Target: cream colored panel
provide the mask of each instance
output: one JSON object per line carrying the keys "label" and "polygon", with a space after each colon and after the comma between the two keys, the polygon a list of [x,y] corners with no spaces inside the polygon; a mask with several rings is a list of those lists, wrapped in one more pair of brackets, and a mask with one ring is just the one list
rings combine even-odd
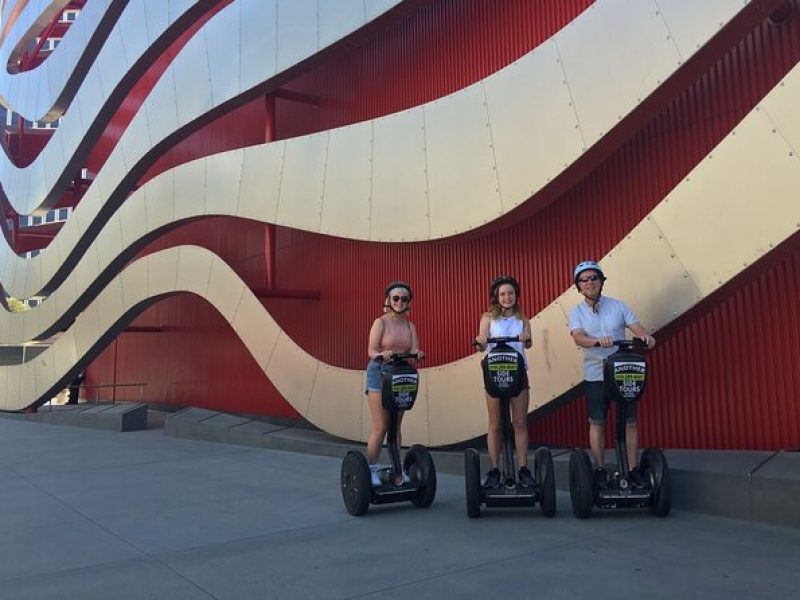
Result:
{"label": "cream colored panel", "polygon": [[15,342],[19,342],[31,340],[36,338],[54,323],[57,317],[62,315],[56,311],[57,304],[49,298],[46,298],[36,306],[37,310],[33,312],[27,310],[24,318],[23,337]]}
{"label": "cream colored panel", "polygon": [[757,110],[763,111],[776,131],[787,143],[796,157],[800,157],[800,121],[797,117],[797,103],[800,96],[800,65],[796,65],[790,72],[779,84],[760,104]]}
{"label": "cream colored panel", "polygon": [[277,43],[278,47],[277,64],[279,70],[283,70],[315,52],[318,48],[317,0],[278,0],[277,31]]}
{"label": "cream colored panel", "polygon": [[[362,435],[359,439],[362,441],[367,441],[371,432],[371,412],[368,397],[365,392],[362,396],[362,400],[360,416],[361,427]],[[361,372],[361,389],[362,391],[366,390],[366,372],[365,370]],[[335,422],[340,423],[343,419],[340,414]]]}
{"label": "cream colored panel", "polygon": [[656,10],[666,25],[671,39],[676,46],[681,56],[684,61],[709,40],[709,33],[719,29],[746,5],[751,0],[703,0],[701,10],[695,0],[656,0]]}
{"label": "cream colored panel", "polygon": [[320,47],[326,47],[342,38],[365,22],[364,5],[363,0],[339,0],[332,2],[323,0],[317,3],[319,30],[318,36]]}
{"label": "cream colored panel", "polygon": [[[236,311],[231,323],[233,329],[240,337],[250,353],[262,369],[265,371],[275,349],[281,330],[277,323],[267,314],[264,307],[257,297],[245,290],[241,297]],[[218,290],[211,290],[213,296]]]}
{"label": "cream colored panel", "polygon": [[[77,317],[69,331],[74,331],[75,348],[78,356],[82,356],[88,352],[98,339],[104,332],[100,331],[99,324],[99,315],[96,303],[91,303]],[[29,396],[29,401],[36,399]]]}
{"label": "cream colored panel", "polygon": [[[69,115],[64,118],[58,129],[52,136],[65,136],[66,140],[65,145],[71,148],[75,147],[85,132],[95,120],[105,99],[100,75],[97,69],[90,69],[81,85],[80,89],[70,107]],[[67,131],[72,131],[71,127],[61,133],[62,126],[77,117],[76,110],[80,115],[81,133],[71,133],[66,137]]]}
{"label": "cream colored panel", "polygon": [[182,246],[180,249],[177,276],[176,289],[190,291],[204,298],[208,296],[208,289],[214,255],[209,252],[202,252],[199,248],[191,246]]}
{"label": "cream colored panel", "polygon": [[[195,36],[191,38],[177,58],[173,61],[168,69],[173,73],[175,88],[180,91],[176,95],[179,123],[184,124],[204,114],[213,108],[212,93],[207,54],[203,36]],[[163,137],[168,132],[160,132],[159,138]]]}
{"label": "cream colored panel", "polygon": [[277,222],[278,199],[280,188],[285,142],[277,142],[268,145],[244,149],[244,153],[237,214],[242,217],[273,223]]}
{"label": "cream colored panel", "polygon": [[41,397],[55,380],[55,366],[52,360],[52,353],[44,352],[31,361],[28,371],[34,383],[35,397]]}
{"label": "cream colored panel", "polygon": [[[122,154],[125,158],[124,163],[129,169],[136,165],[139,161],[155,144],[151,138],[151,133],[148,121],[148,111],[144,110],[139,110],[125,130],[121,143],[118,143],[113,152]],[[119,172],[110,174],[114,176],[113,185],[116,186],[122,178],[121,174]],[[105,168],[101,172],[101,176],[107,175]]]}
{"label": "cream colored panel", "polygon": [[679,58],[652,0],[616,0],[593,5],[561,31],[557,37],[557,44],[584,137],[588,146],[595,143],[679,66]]}
{"label": "cream colored panel", "polygon": [[[221,49],[227,48],[231,51],[238,51],[242,46],[240,26],[240,15],[241,7],[239,3],[234,3],[226,10],[220,11],[202,30],[202,34],[205,38],[204,43],[207,49],[207,58],[209,65],[213,103],[217,105],[233,97],[241,92],[240,81],[240,70],[237,65],[232,65],[230,53]],[[214,51],[218,49],[223,51]]]}
{"label": "cream colored panel", "polygon": [[175,191],[174,182],[175,170],[170,170],[157,176],[149,181],[133,195],[126,200],[126,204],[135,205],[140,215],[142,209],[141,205],[144,201],[144,219],[147,225],[147,231],[154,231],[174,221],[174,207]]}
{"label": "cream colored panel", "polygon": [[490,128],[488,122],[483,87],[475,84],[459,93],[425,105],[424,109],[425,121],[426,148],[431,230],[431,237],[442,237],[451,235],[497,218],[503,211],[498,186]]}
{"label": "cream colored panel", "polygon": [[329,234],[364,239],[369,238],[370,212],[371,146],[372,142],[371,127],[346,127],[332,130],[330,134],[322,211],[321,230]]}
{"label": "cream colored panel", "polygon": [[148,287],[151,297],[171,292],[177,288],[177,275],[179,259],[179,253],[182,247],[174,247],[149,256],[150,261],[148,272]]}
{"label": "cream colored panel", "polygon": [[122,280],[124,310],[127,311],[134,307],[145,298],[150,297],[149,280],[149,261],[146,257],[138,259],[126,266],[119,276]]}
{"label": "cream colored panel", "polygon": [[74,366],[79,358],[77,354],[74,341],[71,336],[67,336],[64,342],[51,346],[53,355],[52,359],[54,364],[54,373],[56,379],[62,377],[68,370]]}
{"label": "cream colored panel", "polygon": [[205,202],[206,167],[208,159],[203,158],[186,163],[176,169],[175,176],[175,189],[174,196],[175,220],[178,221],[196,216],[203,213]]}
{"label": "cream colored panel", "polygon": [[655,223],[652,217],[648,216],[634,228],[618,246],[603,259],[603,268],[609,278],[603,290],[614,298],[617,289],[624,289],[625,296],[621,297],[634,311],[644,326],[652,331],[662,327],[697,303],[703,296]]}
{"label": "cream colored panel", "polygon": [[427,239],[430,233],[427,193],[425,143],[423,113],[419,108],[394,114],[374,122],[373,164],[371,227],[371,240],[404,241]]}
{"label": "cream colored panel", "polygon": [[[27,181],[27,188],[32,196],[36,198],[41,198],[46,195],[47,189],[44,163],[40,161],[34,161],[30,166],[25,169],[24,177]],[[38,206],[27,205],[31,208],[22,214],[34,212]]]}
{"label": "cream colored panel", "polygon": [[[435,446],[449,443],[453,440],[464,440],[486,433],[488,419],[480,364],[481,354],[477,353],[469,357],[444,366],[425,369],[427,384],[430,444]],[[409,437],[406,443],[412,443]]]}
{"label": "cream colored panel", "polygon": [[[127,26],[123,31],[130,31],[134,27],[141,30],[143,25],[147,26],[147,12],[152,9],[143,2],[135,2],[129,2],[123,15],[120,20],[120,25],[124,27]],[[122,37],[122,42],[124,49],[124,53],[129,63],[132,64],[141,56],[146,52],[150,44],[149,36],[140,34],[136,35],[126,35]],[[83,13],[81,13],[78,23],[83,19]]]}
{"label": "cream colored panel", "polygon": [[97,247],[94,245],[89,247],[75,268],[71,276],[75,279],[77,290],[81,292],[87,289],[94,281],[97,275],[98,269],[98,256]]}
{"label": "cream colored panel", "polygon": [[100,75],[105,97],[107,98],[118,81],[118,73],[123,73],[127,72],[129,65],[124,54],[124,48],[122,42],[122,34],[116,27],[109,35],[104,43],[102,51],[96,57],[94,66]]}
{"label": "cream colored panel", "polygon": [[360,373],[323,364],[320,364],[316,376],[312,398],[306,416],[309,421],[316,423],[331,423],[332,427],[328,432],[347,439],[361,439],[362,424],[361,413],[364,393]]}
{"label": "cream colored panel", "polygon": [[242,0],[240,29],[243,43],[239,49],[241,64],[242,89],[246,90],[262,82],[267,77],[277,72],[276,28],[277,24],[277,0]]}
{"label": "cream colored panel", "polygon": [[122,204],[115,215],[113,220],[117,220],[121,225],[121,230],[124,247],[129,247],[147,233],[148,225],[147,219],[142,213],[141,193],[137,193]]}
{"label": "cream colored panel", "polygon": [[58,316],[62,315],[71,309],[78,296],[78,292],[77,283],[74,277],[71,276],[66,278],[57,291],[48,297],[47,301],[55,303],[56,307],[55,311]]}
{"label": "cream colored panel", "polygon": [[800,187],[800,163],[765,115],[755,110],[742,122],[735,132],[690,173],[689,177],[670,194],[651,214],[703,295],[709,293],[769,251],[775,245],[796,231],[800,216],[800,204],[797,191]]}
{"label": "cream colored panel", "polygon": [[318,367],[318,362],[314,360],[290,339],[286,334],[282,332],[266,370],[268,377],[285,398],[292,398],[292,404],[297,411],[304,415],[308,414],[308,407]]}
{"label": "cream colored panel", "polygon": [[277,215],[278,220],[281,224],[307,230],[318,231],[320,221],[328,136],[324,134],[298,138],[286,146]]}
{"label": "cream colored panel", "polygon": [[215,306],[220,313],[228,322],[232,322],[244,295],[247,291],[247,287],[241,279],[235,278],[234,282],[231,281],[231,270],[222,260],[215,260],[212,264],[208,288],[210,293],[215,299]]}
{"label": "cream colored panel", "polygon": [[242,174],[243,150],[234,150],[215,155],[214,160],[207,163],[206,184],[206,214],[215,214],[232,215],[236,213],[239,195],[239,187]]}
{"label": "cream colored panel", "polygon": [[407,411],[403,419],[402,428],[402,433],[405,438],[404,445],[409,445],[413,443],[421,443],[427,445],[430,443],[429,399],[427,381],[427,372],[424,370],[419,370],[419,392],[412,410]]}
{"label": "cream colored panel", "polygon": [[584,150],[580,132],[554,43],[546,43],[503,70],[486,79],[484,83],[504,210],[509,210],[525,201],[555,177]]}
{"label": "cream colored panel", "polygon": [[[7,318],[7,335],[11,344],[18,340],[23,341],[29,341],[24,338],[24,318]],[[4,310],[4,318],[6,314]],[[8,313],[9,317],[12,315]]]}
{"label": "cream colored panel", "polygon": [[542,406],[583,380],[581,350],[574,343],[569,333],[568,320],[569,311],[580,301],[580,295],[568,291],[538,314],[531,320],[532,346],[527,352],[529,362],[530,408],[532,410]]}
{"label": "cream colored panel", "polygon": [[145,115],[149,139],[160,140],[163,133],[176,130],[179,124],[177,102],[176,96],[177,92],[173,78],[174,74],[172,70],[167,70],[162,76],[159,82],[149,94],[147,101],[142,104],[139,112]]}
{"label": "cream colored panel", "polygon": [[111,329],[120,316],[124,313],[124,306],[122,285],[119,278],[113,278],[103,290],[97,299],[100,331],[105,332]]}
{"label": "cream colored panel", "polygon": [[93,246],[97,248],[98,264],[98,271],[102,271],[112,262],[117,259],[124,249],[122,238],[121,230],[118,219],[118,215],[114,215],[101,230],[95,239]]}

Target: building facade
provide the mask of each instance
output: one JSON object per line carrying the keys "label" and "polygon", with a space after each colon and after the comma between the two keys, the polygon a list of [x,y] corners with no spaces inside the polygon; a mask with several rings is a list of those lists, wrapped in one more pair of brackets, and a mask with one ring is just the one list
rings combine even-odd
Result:
{"label": "building facade", "polygon": [[[565,315],[580,298],[571,285],[572,266],[587,257],[600,260],[608,276],[606,293],[626,300],[659,339],[641,415],[643,442],[664,447],[774,449],[800,446],[797,352],[800,227],[797,97],[800,93],[800,17],[796,1],[722,1],[698,8],[684,2],[521,0],[418,0],[367,2],[310,0],[90,1],[44,60],[1,76],[0,98],[28,122],[61,122],[26,160],[14,155],[15,136],[7,134],[0,180],[7,215],[0,278],[7,294],[41,303],[23,315],[4,315],[5,344],[50,339],[49,349],[25,365],[3,368],[4,410],[20,410],[40,402],[85,368],[90,383],[109,386],[114,398],[306,419],[321,428],[350,439],[364,439],[370,426],[362,388],[368,331],[382,309],[384,283],[405,278],[416,290],[411,313],[427,355],[421,396],[405,427],[404,441],[444,445],[480,436],[487,426],[477,358],[468,344],[488,303],[488,283],[499,274],[513,274],[522,282],[522,304],[533,326],[531,432],[537,442],[568,446],[584,443],[586,414],[580,391],[581,358],[568,333]],[[5,2],[1,49],[8,64],[15,62],[73,2]],[[14,226],[65,208],[70,211],[63,226],[25,246]]]}

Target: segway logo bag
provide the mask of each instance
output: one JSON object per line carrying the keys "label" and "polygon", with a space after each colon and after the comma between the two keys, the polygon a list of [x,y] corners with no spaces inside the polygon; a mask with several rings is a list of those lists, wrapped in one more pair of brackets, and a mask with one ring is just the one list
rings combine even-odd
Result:
{"label": "segway logo bag", "polygon": [[634,353],[616,353],[607,359],[605,378],[608,392],[615,398],[628,402],[638,400],[644,391],[646,380],[646,362],[642,356]]}
{"label": "segway logo bag", "polygon": [[521,393],[523,386],[522,368],[524,363],[522,356],[517,352],[506,346],[505,348],[496,348],[488,352],[482,361],[485,386],[491,397],[514,397]]}
{"label": "segway logo bag", "polygon": [[418,391],[419,377],[417,370],[407,364],[394,366],[386,371],[383,376],[382,403],[384,409],[389,410],[409,410],[412,408],[417,396]]}

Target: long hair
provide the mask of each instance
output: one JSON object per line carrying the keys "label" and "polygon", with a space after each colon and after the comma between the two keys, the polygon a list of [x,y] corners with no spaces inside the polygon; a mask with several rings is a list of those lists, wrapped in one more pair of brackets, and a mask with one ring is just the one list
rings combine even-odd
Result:
{"label": "long hair", "polygon": [[[502,316],[502,308],[499,303],[493,302],[492,303],[486,313],[492,320],[496,320]],[[515,316],[523,320],[527,320],[527,318],[520,308],[518,298],[512,308],[512,316]]]}

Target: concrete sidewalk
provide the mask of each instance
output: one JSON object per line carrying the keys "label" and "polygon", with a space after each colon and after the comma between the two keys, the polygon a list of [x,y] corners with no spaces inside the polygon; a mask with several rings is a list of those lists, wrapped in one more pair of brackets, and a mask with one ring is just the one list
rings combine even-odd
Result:
{"label": "concrete sidewalk", "polygon": [[339,490],[340,458],[174,438],[159,429],[121,433],[42,424],[22,419],[0,419],[0,599],[94,598],[232,598],[484,598],[501,594],[504,598],[615,598],[627,594],[645,594],[650,598],[796,598],[800,583],[797,565],[800,531],[674,510],[667,519],[656,519],[646,511],[602,512],[583,522],[572,518],[568,495],[560,492],[557,517],[545,520],[537,510],[491,510],[478,520],[466,519],[462,476],[440,474],[437,499],[429,510],[406,504],[372,507],[364,518],[352,518],[344,511]]}

